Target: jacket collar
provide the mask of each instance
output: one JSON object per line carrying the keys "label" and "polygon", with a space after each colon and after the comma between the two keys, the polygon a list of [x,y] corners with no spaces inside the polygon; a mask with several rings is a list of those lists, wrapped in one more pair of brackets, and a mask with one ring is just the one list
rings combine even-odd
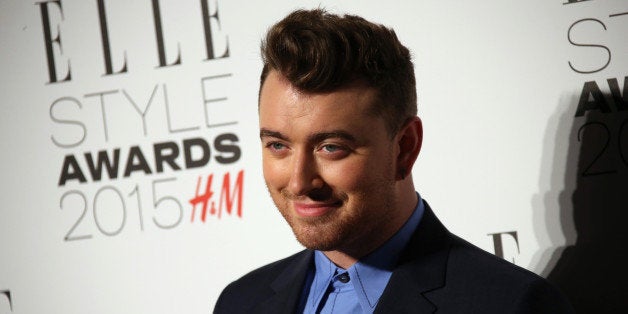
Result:
{"label": "jacket collar", "polygon": [[444,287],[447,263],[452,236],[434,214],[429,205],[425,203],[426,207],[422,220],[403,253],[398,266],[395,270],[376,308],[375,313],[434,313],[437,309],[436,305],[430,301],[430,293]]}
{"label": "jacket collar", "polygon": [[270,285],[270,289],[275,293],[252,309],[251,313],[295,313],[300,299],[306,277],[310,268],[313,267],[313,251],[309,250],[304,250],[295,256],[293,260],[287,264],[285,268]]}
{"label": "jacket collar", "polygon": [[[376,308],[374,313],[434,313],[437,308],[429,299],[430,293],[445,286],[445,276],[450,244],[452,236],[434,214],[426,202],[424,216],[401,256],[398,267],[394,270],[390,280],[383,293]],[[308,272],[313,265],[313,251],[304,250],[293,259],[277,277],[270,286],[275,293],[254,308],[252,312],[257,313],[295,313],[303,290],[303,286]]]}

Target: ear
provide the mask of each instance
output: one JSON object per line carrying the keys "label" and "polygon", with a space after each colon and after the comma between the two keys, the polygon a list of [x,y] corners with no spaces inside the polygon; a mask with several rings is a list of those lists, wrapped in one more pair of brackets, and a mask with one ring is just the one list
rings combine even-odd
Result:
{"label": "ear", "polygon": [[396,137],[397,141],[396,141],[399,148],[399,153],[397,157],[397,180],[403,180],[409,175],[421,149],[423,134],[422,123],[420,117],[413,117],[407,121],[403,128],[399,132]]}

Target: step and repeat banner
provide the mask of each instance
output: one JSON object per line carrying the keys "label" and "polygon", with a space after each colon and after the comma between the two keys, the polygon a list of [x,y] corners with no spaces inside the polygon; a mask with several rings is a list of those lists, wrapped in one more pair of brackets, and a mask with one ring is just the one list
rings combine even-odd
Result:
{"label": "step and repeat banner", "polygon": [[268,197],[262,178],[257,118],[258,79],[261,68],[259,44],[267,29],[293,9],[323,7],[334,13],[352,13],[392,27],[412,52],[416,70],[420,114],[426,127],[423,149],[413,172],[418,190],[450,230],[485,250],[551,279],[573,299],[587,289],[599,291],[588,299],[605,301],[618,309],[628,292],[610,284],[610,278],[628,279],[620,259],[626,257],[628,180],[628,2],[623,0],[357,1],[123,0],[1,0],[0,7],[0,120],[2,188],[0,194],[0,313],[209,313],[223,287],[248,271],[302,249]]}

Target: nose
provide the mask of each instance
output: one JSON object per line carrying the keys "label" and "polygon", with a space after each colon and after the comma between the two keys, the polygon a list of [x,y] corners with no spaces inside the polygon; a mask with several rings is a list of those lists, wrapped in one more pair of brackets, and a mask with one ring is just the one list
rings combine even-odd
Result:
{"label": "nose", "polygon": [[292,155],[290,174],[290,180],[287,188],[290,193],[295,196],[302,196],[307,194],[314,190],[319,189],[323,186],[323,181],[318,172],[318,166],[313,155],[305,151],[295,152],[293,156]]}

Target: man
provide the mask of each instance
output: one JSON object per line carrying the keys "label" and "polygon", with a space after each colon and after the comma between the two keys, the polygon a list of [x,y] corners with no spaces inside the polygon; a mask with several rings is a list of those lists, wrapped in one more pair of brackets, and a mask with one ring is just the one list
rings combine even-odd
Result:
{"label": "man", "polygon": [[255,270],[226,287],[215,306],[215,313],[546,313],[571,313],[570,308],[558,293],[541,278],[475,247],[448,232],[414,188],[411,170],[421,148],[422,138],[421,120],[417,117],[415,78],[409,51],[398,40],[393,31],[355,16],[339,16],[319,10],[295,11],[270,29],[262,47],[264,66],[261,76],[259,103],[260,136],[263,148],[263,172],[270,195],[298,239],[307,249],[290,257]]}

